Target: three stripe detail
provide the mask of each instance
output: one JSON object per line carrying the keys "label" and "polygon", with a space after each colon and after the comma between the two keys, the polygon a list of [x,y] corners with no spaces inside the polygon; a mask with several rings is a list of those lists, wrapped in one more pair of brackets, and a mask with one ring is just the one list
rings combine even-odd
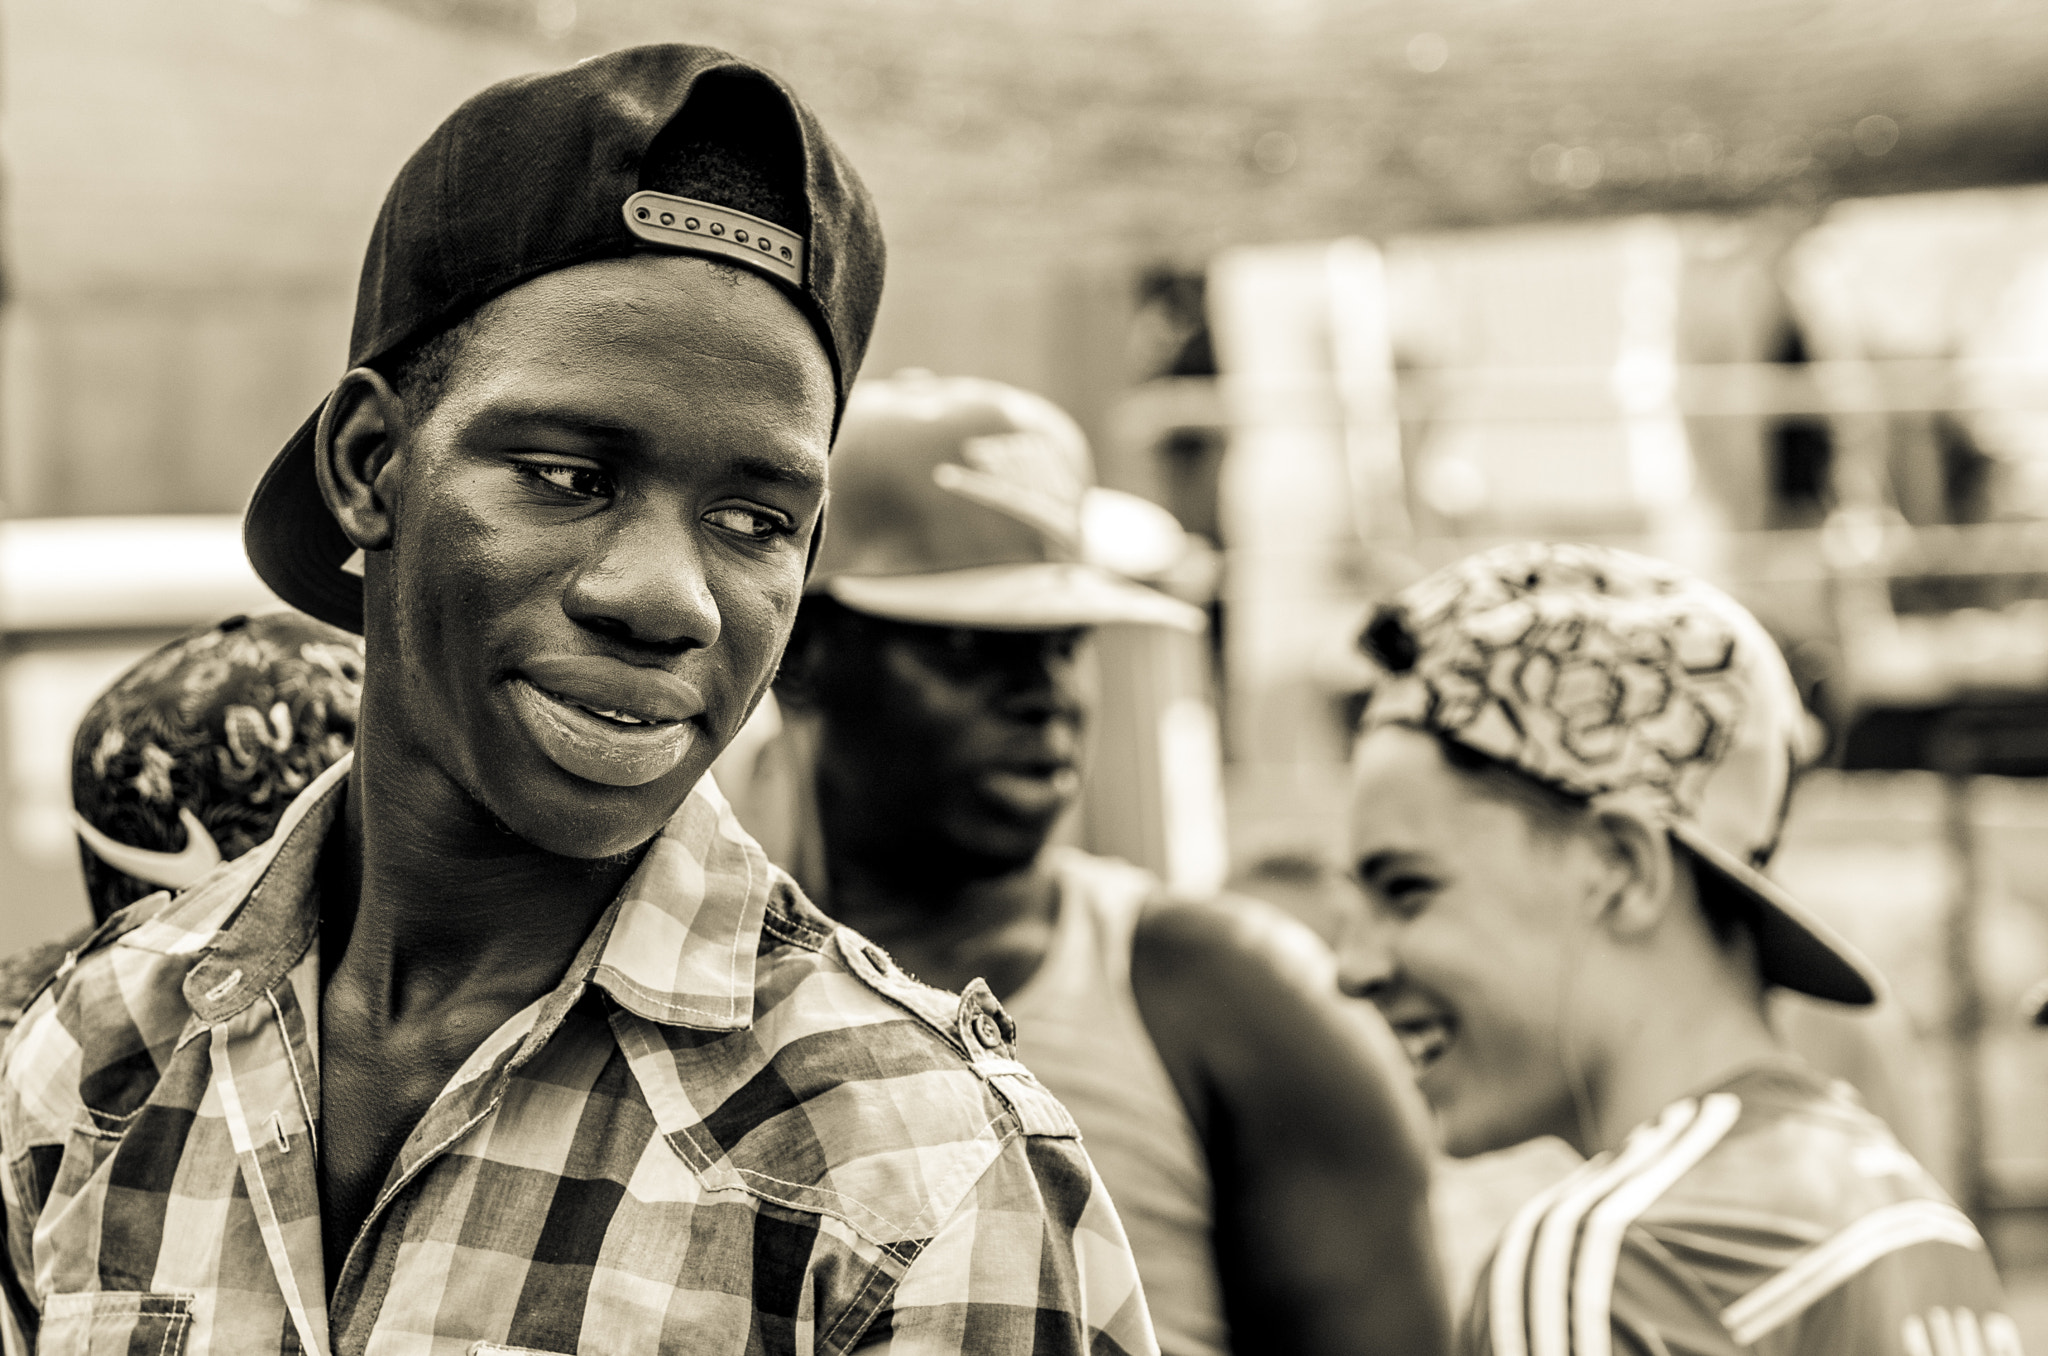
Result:
{"label": "three stripe detail", "polygon": [[[1633,1135],[1610,1160],[1595,1162],[1530,1200],[1515,1216],[1501,1237],[1486,1284],[1492,1356],[1612,1356],[1611,1301],[1622,1245],[1627,1228],[1726,1137],[1742,1114],[1740,1097],[1725,1091],[1675,1103]],[[1965,1215],[1944,1202],[1914,1199],[1874,1210],[1801,1254],[1786,1268],[1722,1311],[1720,1317],[1734,1343],[1746,1347],[1794,1319],[1816,1302],[1880,1258],[1918,1243],[1941,1242],[1981,1250],[1983,1242]]]}

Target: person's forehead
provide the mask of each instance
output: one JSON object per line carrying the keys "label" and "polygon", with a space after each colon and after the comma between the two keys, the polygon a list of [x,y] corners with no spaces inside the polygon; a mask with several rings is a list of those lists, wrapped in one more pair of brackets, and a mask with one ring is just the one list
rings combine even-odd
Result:
{"label": "person's forehead", "polygon": [[1388,725],[1367,731],[1356,743],[1351,764],[1350,834],[1353,851],[1362,855],[1391,852],[1440,852],[1458,843],[1480,821],[1506,808],[1484,794],[1446,760],[1436,736],[1409,727]]}
{"label": "person's forehead", "polygon": [[1351,760],[1352,786],[1355,795],[1372,795],[1404,785],[1416,785],[1441,793],[1458,789],[1459,781],[1443,754],[1438,739],[1430,733],[1404,725],[1384,725],[1366,730],[1354,744]]}
{"label": "person's forehead", "polygon": [[[832,400],[830,360],[818,332],[793,299],[774,283],[733,266],[691,256],[643,252],[577,264],[533,277],[490,301],[467,317],[466,352],[568,355],[598,347],[612,349],[669,335],[699,335],[743,348],[785,350],[812,373],[828,402]],[[764,369],[762,380],[777,384],[787,381],[784,373]]]}

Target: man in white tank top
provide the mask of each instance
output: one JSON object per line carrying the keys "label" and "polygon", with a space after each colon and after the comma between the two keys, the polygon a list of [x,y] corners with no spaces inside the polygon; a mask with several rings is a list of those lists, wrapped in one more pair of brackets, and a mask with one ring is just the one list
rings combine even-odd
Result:
{"label": "man in white tank top", "polygon": [[1017,1021],[1019,1054],[1072,1112],[1128,1231],[1165,1356],[1268,1352],[1427,1356],[1447,1349],[1449,1325],[1430,1238],[1424,1134],[1401,1052],[1373,1011],[1338,994],[1332,957],[1304,927],[1254,902],[1171,900],[1148,872],[1047,842],[1080,789],[1079,756],[1091,702],[1090,628],[1109,622],[1201,626],[1197,610],[1080,559],[1080,509],[1093,477],[1085,439],[1068,416],[1037,396],[992,382],[906,374],[855,389],[836,445],[830,524],[777,685],[786,727],[750,768],[723,775],[745,822],[827,911],[880,943],[922,980],[953,989],[984,977]]}

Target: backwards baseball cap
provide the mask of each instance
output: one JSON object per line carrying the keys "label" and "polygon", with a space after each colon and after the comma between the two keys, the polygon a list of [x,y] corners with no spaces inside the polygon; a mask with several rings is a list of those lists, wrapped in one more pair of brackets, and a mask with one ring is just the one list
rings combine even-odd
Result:
{"label": "backwards baseball cap", "polygon": [[859,385],[851,395],[834,452],[828,529],[808,588],[860,612],[893,620],[997,630],[1045,630],[1123,622],[1198,630],[1206,623],[1200,610],[1086,559],[1083,514],[1095,486],[1087,439],[1069,416],[1040,396],[995,381],[909,372]]}
{"label": "backwards baseball cap", "polygon": [[[843,406],[868,344],[883,284],[884,248],[875,209],[857,174],[802,102],[776,76],[711,47],[666,44],[621,50],[559,71],[510,79],[473,96],[443,123],[402,168],[383,203],[362,268],[348,364],[351,369],[403,354],[524,281],[576,264],[643,251],[670,251],[712,258],[752,270],[779,285],[809,317],[834,368],[838,406]],[[354,632],[362,629],[361,577],[347,566],[356,553],[321,498],[312,460],[320,409],[288,441],[257,487],[245,520],[245,545],[258,573],[286,602]]]}
{"label": "backwards baseball cap", "polygon": [[1432,732],[1578,798],[1633,798],[1653,809],[1703,866],[1702,889],[1725,889],[1755,905],[1756,941],[1764,979],[1773,984],[1849,1005],[1873,1003],[1883,986],[1866,960],[1762,873],[1782,830],[1794,766],[1811,750],[1813,725],[1776,645],[1749,613],[1722,592],[1662,562],[1603,547],[1524,543],[1480,553],[1420,581],[1374,615],[1361,644],[1385,673],[1365,707],[1366,729],[1398,724]]}
{"label": "backwards baseball cap", "polygon": [[75,735],[72,770],[74,817],[90,901],[98,919],[162,888],[180,889],[266,840],[297,793],[352,747],[363,675],[361,640],[299,614],[283,611],[254,617],[236,616],[162,646],[123,673],[90,705]]}

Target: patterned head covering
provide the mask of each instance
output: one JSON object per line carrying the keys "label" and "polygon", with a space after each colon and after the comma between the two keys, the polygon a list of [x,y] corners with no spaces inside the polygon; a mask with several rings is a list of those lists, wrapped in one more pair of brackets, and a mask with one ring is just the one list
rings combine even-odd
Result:
{"label": "patterned head covering", "polygon": [[189,886],[222,860],[233,859],[267,839],[292,798],[353,745],[362,676],[362,641],[295,612],[237,616],[160,648],[124,673],[89,707],[73,743],[73,800],[89,897],[100,920],[156,890]]}
{"label": "patterned head covering", "polygon": [[1667,564],[1615,549],[1520,542],[1472,556],[1415,584],[1373,617],[1361,644],[1385,673],[1365,708],[1366,729],[1397,724],[1428,730],[1581,799],[1626,798],[1648,808],[1727,885],[1759,905],[1758,945],[1766,980],[1849,1004],[1873,1002],[1878,988],[1865,962],[1762,873],[1783,824],[1793,770],[1813,749],[1813,726],[1776,645],[1752,616],[1725,594]]}

